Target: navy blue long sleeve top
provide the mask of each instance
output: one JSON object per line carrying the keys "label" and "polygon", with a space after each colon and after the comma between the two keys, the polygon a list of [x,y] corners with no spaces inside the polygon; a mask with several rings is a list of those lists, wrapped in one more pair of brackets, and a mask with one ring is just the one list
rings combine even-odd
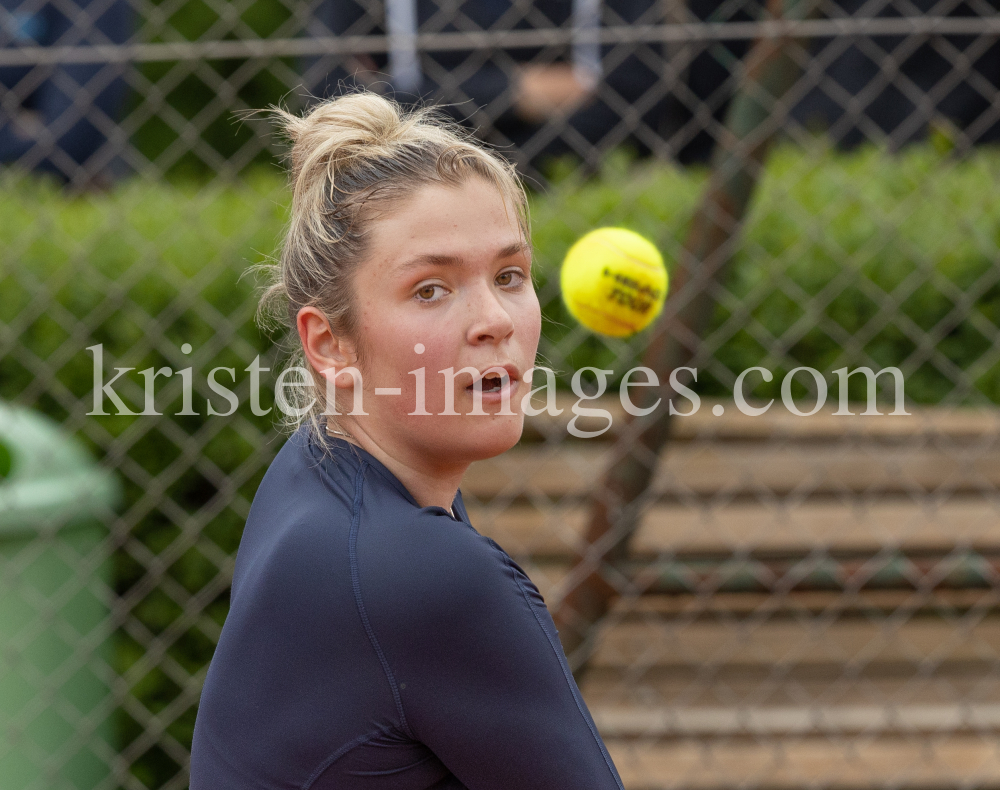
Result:
{"label": "navy blue long sleeve top", "polygon": [[[501,547],[472,528],[459,492],[453,504],[454,517],[441,507],[420,507],[402,484],[372,455],[342,440],[316,436],[304,425],[286,442],[265,474],[252,505],[237,556],[230,611],[206,678],[193,736],[191,790],[309,789],[476,790],[622,790],[621,781],[572,677],[550,616],[536,587]],[[324,455],[316,442],[328,443],[333,455]]]}

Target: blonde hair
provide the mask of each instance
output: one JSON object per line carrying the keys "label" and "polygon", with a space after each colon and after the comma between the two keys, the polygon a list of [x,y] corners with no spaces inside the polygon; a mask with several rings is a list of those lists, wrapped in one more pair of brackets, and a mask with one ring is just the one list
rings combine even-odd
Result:
{"label": "blonde hair", "polygon": [[496,188],[507,205],[513,207],[525,240],[531,240],[525,190],[513,166],[472,138],[470,134],[429,108],[408,110],[391,100],[372,93],[358,92],[320,102],[301,117],[273,107],[271,112],[292,145],[288,156],[292,201],[290,221],[276,263],[260,265],[268,279],[256,312],[260,325],[287,328],[289,367],[303,367],[311,374],[305,386],[291,387],[290,414],[285,412],[280,425],[290,433],[307,421],[315,437],[323,437],[327,380],[308,364],[296,330],[296,316],[303,306],[316,306],[327,318],[333,331],[354,340],[360,355],[364,340],[355,336],[356,324],[351,276],[366,256],[372,223],[378,219],[378,211],[409,197],[420,187],[430,184],[458,186],[476,176]]}

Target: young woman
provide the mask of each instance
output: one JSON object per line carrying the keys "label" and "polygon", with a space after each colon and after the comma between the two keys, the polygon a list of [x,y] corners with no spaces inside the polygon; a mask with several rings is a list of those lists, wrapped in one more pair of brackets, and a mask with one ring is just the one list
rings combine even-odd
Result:
{"label": "young woman", "polygon": [[266,308],[279,299],[301,342],[296,357],[313,380],[291,405],[302,421],[266,473],[253,502],[237,557],[230,612],[206,679],[195,729],[191,770],[192,790],[321,789],[621,790],[621,781],[574,682],[546,606],[532,582],[497,544],[475,532],[457,488],[469,463],[502,453],[518,441],[524,420],[520,408],[540,334],[540,308],[532,286],[528,222],[523,189],[508,164],[423,110],[411,113],[376,95],[354,94],[320,104],[303,118],[279,114],[292,140],[293,215],[274,280],[263,301]]}

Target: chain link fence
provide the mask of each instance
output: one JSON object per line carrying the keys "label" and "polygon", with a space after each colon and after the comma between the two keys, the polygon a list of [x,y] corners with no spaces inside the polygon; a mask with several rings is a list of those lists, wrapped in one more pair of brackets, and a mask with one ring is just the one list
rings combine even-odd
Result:
{"label": "chain link fence", "polygon": [[[516,162],[530,183],[539,297],[545,318],[540,360],[556,371],[562,415],[531,417],[517,449],[471,468],[462,489],[475,525],[518,560],[544,593],[596,721],[629,790],[698,787],[972,788],[1000,786],[1000,177],[1000,10],[992,0],[539,0],[321,0],[1,0],[0,14],[0,401],[0,584],[0,788],[184,788],[200,687],[226,614],[233,561],[253,494],[283,438],[273,427],[281,342],[254,325],[255,282],[243,273],[275,251],[289,208],[278,144],[249,112],[276,103],[295,109],[354,85],[442,108]],[[671,296],[657,326],[625,340],[596,337],[570,319],[559,297],[558,266],[573,240],[605,224],[629,227],[657,242],[671,269]],[[643,363],[660,374],[663,404],[648,418],[626,414],[617,390],[626,371]],[[115,476],[120,495],[75,476],[87,463],[69,435]],[[576,424],[601,435],[582,439],[567,430],[575,408],[607,409]],[[603,395],[590,373],[573,390],[573,373],[585,367],[609,371]],[[856,369],[898,369],[905,399],[888,372],[870,382]],[[68,508],[33,507],[60,494]],[[61,429],[30,428],[44,414]]]}

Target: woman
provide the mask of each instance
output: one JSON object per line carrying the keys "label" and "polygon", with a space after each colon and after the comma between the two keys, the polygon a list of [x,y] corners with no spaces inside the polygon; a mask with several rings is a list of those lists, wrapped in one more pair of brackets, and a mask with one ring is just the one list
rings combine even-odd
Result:
{"label": "woman", "polygon": [[524,425],[520,405],[540,334],[540,310],[532,285],[528,224],[523,190],[509,165],[424,111],[409,113],[375,94],[355,94],[320,104],[303,118],[279,114],[292,140],[293,216],[265,308],[282,299],[302,345],[296,356],[313,375],[313,387],[298,392],[314,405],[292,404],[302,423],[275,458],[255,496],[237,557],[230,611],[206,680],[195,729],[191,773],[192,790],[267,788],[464,788],[622,789],[620,780],[568,669],[554,626],[536,587],[498,545],[473,530],[457,487],[470,462],[498,455],[516,443]]}

